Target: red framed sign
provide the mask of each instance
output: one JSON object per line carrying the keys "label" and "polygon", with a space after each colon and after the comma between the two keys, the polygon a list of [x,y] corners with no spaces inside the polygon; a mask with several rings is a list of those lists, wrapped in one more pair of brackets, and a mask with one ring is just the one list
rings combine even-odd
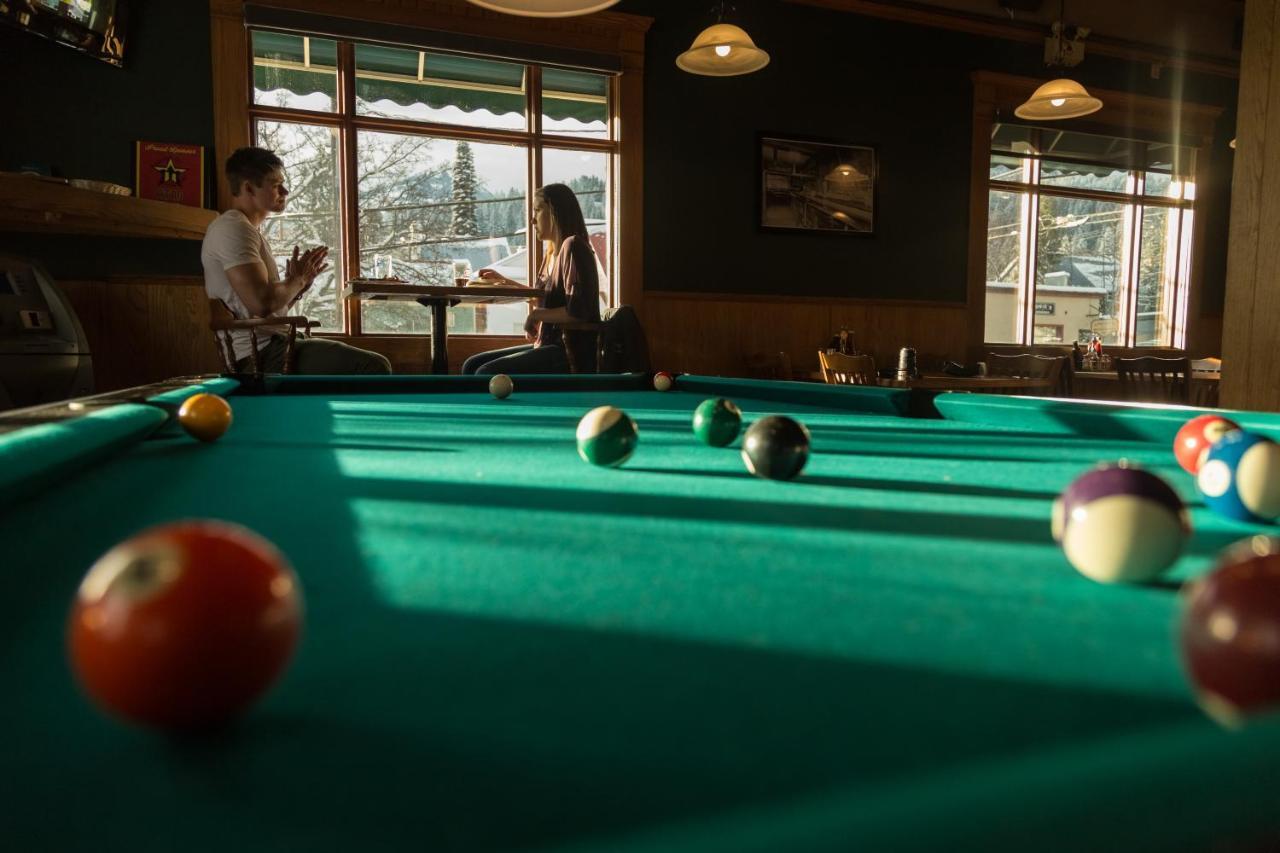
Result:
{"label": "red framed sign", "polygon": [[205,197],[204,146],[138,141],[136,145],[136,170],[135,189],[137,197],[199,207],[203,207]]}

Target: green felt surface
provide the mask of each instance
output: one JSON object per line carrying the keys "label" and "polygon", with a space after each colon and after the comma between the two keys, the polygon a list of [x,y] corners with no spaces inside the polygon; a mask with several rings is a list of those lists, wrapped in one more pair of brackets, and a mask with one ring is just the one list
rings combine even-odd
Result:
{"label": "green felt surface", "polygon": [[[1259,529],[1209,515],[1165,444],[855,411],[864,395],[788,398],[788,385],[680,378],[676,390],[523,391],[502,402],[459,382],[424,393],[305,394],[324,385],[287,382],[275,396],[232,396],[236,424],[212,447],[178,436],[151,439],[11,510],[0,523],[7,543],[5,620],[0,620],[0,660],[8,677],[0,837],[22,839],[25,849],[88,849],[91,839],[130,840],[130,849],[850,849],[1204,849],[1213,841],[1276,837],[1276,727],[1221,732],[1194,706],[1174,648],[1178,581],[1205,571],[1220,548]],[[174,741],[121,726],[96,714],[77,693],[63,660],[62,623],[78,579],[99,554],[140,527],[184,517],[230,518],[271,538],[295,564],[307,601],[307,630],[298,659],[272,694],[235,728],[210,739]],[[1048,535],[1050,501],[1072,478],[1099,461],[1136,460],[1163,475],[1189,503],[1196,533],[1167,580],[1147,586],[1101,587],[1072,571]],[[737,449],[701,445],[689,430],[693,407],[712,394],[736,399],[747,421],[766,413],[789,413],[811,428],[814,453],[802,477],[786,484],[750,478]],[[573,428],[586,410],[606,403],[624,408],[639,424],[640,446],[622,470],[592,468],[577,458]]]}

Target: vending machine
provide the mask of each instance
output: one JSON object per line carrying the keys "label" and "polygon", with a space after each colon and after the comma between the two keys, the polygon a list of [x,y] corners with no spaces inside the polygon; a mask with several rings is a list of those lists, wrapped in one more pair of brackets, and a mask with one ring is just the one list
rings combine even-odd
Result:
{"label": "vending machine", "polygon": [[34,260],[0,254],[0,409],[24,407],[91,394],[93,390],[92,362],[87,340],[71,305],[48,272]]}

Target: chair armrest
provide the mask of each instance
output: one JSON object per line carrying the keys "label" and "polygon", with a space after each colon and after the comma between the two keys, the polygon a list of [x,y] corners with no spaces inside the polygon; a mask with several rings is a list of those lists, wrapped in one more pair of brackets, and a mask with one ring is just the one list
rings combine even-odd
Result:
{"label": "chair armrest", "polygon": [[551,324],[563,330],[584,331],[598,331],[603,330],[607,324],[603,321],[592,321],[571,320],[567,321]]}
{"label": "chair armrest", "polygon": [[320,325],[319,321],[310,321],[306,316],[294,316],[262,318],[236,319],[229,320],[216,318],[210,321],[210,329],[215,330],[225,330],[248,329],[270,326],[280,326],[284,325],[307,328],[311,328]]}

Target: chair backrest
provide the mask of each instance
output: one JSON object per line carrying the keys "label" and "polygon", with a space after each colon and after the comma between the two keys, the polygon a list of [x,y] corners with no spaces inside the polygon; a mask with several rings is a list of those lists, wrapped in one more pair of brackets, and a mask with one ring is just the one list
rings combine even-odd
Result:
{"label": "chair backrest", "polygon": [[745,360],[747,376],[753,378],[772,380],[793,380],[792,364],[789,355],[784,350],[775,353],[755,352],[747,356]]}
{"label": "chair backrest", "polygon": [[211,298],[208,301],[210,317],[209,327],[214,336],[215,344],[227,373],[236,373],[236,364],[230,331],[233,327],[236,319],[228,306],[221,299]]}
{"label": "chair backrest", "polygon": [[874,359],[869,355],[849,355],[819,351],[819,358],[824,382],[828,384],[857,385],[877,385],[877,380]]}
{"label": "chair backrest", "polygon": [[1190,386],[1191,364],[1189,357],[1173,358],[1162,358],[1151,356],[1133,358],[1115,358],[1115,365],[1123,399],[1136,402],[1161,402],[1190,404]]}
{"label": "chair backrest", "polygon": [[600,348],[599,373],[647,373],[652,370],[647,339],[637,313],[632,306],[623,305],[605,312],[603,316],[604,324]]}
{"label": "chair backrest", "polygon": [[988,376],[1048,379],[1058,396],[1070,397],[1072,393],[1071,372],[1069,356],[1043,356],[1030,353],[1008,354],[987,353],[986,359]]}
{"label": "chair backrest", "polygon": [[247,331],[250,337],[250,351],[249,360],[251,372],[256,376],[262,373],[258,357],[258,331],[263,328],[271,330],[287,326],[288,332],[282,370],[286,375],[293,371],[296,339],[300,329],[304,337],[308,336],[311,328],[320,326],[319,321],[309,321],[306,316],[296,315],[242,319],[235,317],[228,305],[222,299],[210,298],[208,302],[210,316],[209,327],[215,338],[215,343],[224,363],[227,373],[238,373],[232,334],[232,330]]}

